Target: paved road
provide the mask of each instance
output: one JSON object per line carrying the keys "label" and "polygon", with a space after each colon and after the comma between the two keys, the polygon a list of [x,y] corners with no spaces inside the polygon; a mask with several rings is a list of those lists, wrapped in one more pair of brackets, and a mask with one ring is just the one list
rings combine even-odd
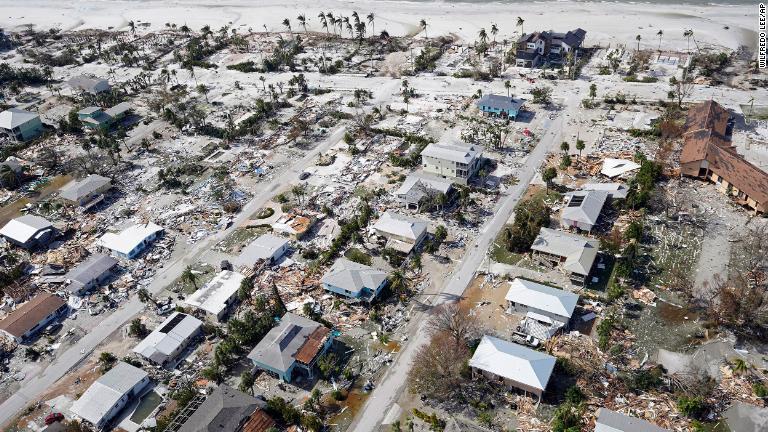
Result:
{"label": "paved road", "polygon": [[[432,307],[453,301],[461,297],[485,257],[485,253],[513,213],[515,207],[525,192],[538,169],[550,151],[555,150],[561,141],[561,134],[565,114],[561,114],[553,120],[547,119],[543,125],[548,132],[543,136],[541,141],[529,155],[524,165],[516,174],[519,180],[508,192],[506,197],[496,206],[493,218],[485,224],[476,240],[453,275],[445,284],[438,295],[433,296]],[[405,387],[410,366],[417,351],[429,341],[429,333],[426,327],[428,310],[412,318],[409,334],[413,335],[390,367],[357,416],[355,421],[348,430],[356,432],[368,432],[376,430]],[[571,107],[578,102],[574,94],[567,100],[565,112],[569,112]]]}
{"label": "paved road", "polygon": [[[0,405],[0,425],[4,425],[11,420],[32,401],[34,401],[63,376],[74,368],[114,332],[126,325],[133,318],[144,310],[145,305],[134,296],[117,310],[105,318],[103,322],[65,351],[58,355],[42,374],[28,377],[17,392]],[[272,181],[263,185],[262,189],[247,203],[229,228],[213,235],[193,245],[181,256],[168,263],[156,274],[148,288],[149,293],[157,294],[179,277],[187,266],[200,260],[203,254],[247,221],[252,214],[265,205],[277,193],[288,188],[291,183],[296,181],[300,173],[313,164],[320,153],[325,152],[342,139],[346,131],[346,127],[342,126],[333,130],[330,135],[313,149],[284,170]],[[386,104],[393,98],[400,84],[399,81],[389,80],[374,90],[374,97],[371,101],[372,105]]]}

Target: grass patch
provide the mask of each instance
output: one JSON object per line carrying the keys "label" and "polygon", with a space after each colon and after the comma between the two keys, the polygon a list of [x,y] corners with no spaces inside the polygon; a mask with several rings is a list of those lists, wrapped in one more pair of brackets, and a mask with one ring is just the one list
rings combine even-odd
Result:
{"label": "grass patch", "polygon": [[257,226],[253,227],[241,227],[236,229],[232,233],[219,243],[218,247],[224,252],[236,254],[240,252],[239,248],[257,237],[271,231],[271,227],[265,226]]}
{"label": "grass patch", "polygon": [[516,265],[523,257],[523,255],[508,250],[505,245],[505,239],[504,239],[506,228],[510,227],[510,225],[506,225],[499,233],[493,244],[491,246],[489,254],[491,261],[511,265]]}

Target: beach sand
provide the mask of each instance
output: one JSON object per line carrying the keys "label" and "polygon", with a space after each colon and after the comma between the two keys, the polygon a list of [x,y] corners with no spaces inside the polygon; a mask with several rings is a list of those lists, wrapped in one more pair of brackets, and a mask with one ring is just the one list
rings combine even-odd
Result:
{"label": "beach sand", "polygon": [[515,25],[518,15],[525,20],[523,28],[526,32],[550,29],[560,31],[581,27],[588,31],[586,45],[601,44],[636,46],[635,35],[641,35],[641,47],[654,48],[659,46],[658,30],[663,30],[662,48],[676,50],[687,49],[689,41],[682,36],[685,29],[693,29],[695,40],[702,46],[725,47],[735,49],[742,45],[755,48],[757,39],[757,15],[752,5],[668,5],[633,3],[572,2],[468,3],[445,3],[437,1],[404,2],[380,0],[345,1],[334,0],[319,2],[315,0],[276,1],[272,0],[225,0],[219,3],[209,0],[140,1],[112,0],[79,0],[67,2],[60,0],[0,0],[0,26],[8,30],[19,30],[29,23],[39,29],[58,28],[63,30],[102,29],[126,29],[129,21],[135,21],[139,32],[163,29],[166,23],[185,24],[194,30],[209,24],[214,30],[227,24],[245,33],[249,28],[255,31],[287,31],[281,24],[284,18],[290,18],[294,32],[303,32],[296,19],[299,14],[305,14],[309,20],[308,31],[324,31],[317,16],[320,11],[348,16],[356,10],[363,20],[372,11],[375,16],[375,32],[386,30],[392,35],[423,34],[418,24],[422,18],[428,22],[427,33],[430,37],[452,33],[467,42],[475,41],[481,27],[489,32],[492,22],[499,27],[498,41],[516,39],[521,29]]}

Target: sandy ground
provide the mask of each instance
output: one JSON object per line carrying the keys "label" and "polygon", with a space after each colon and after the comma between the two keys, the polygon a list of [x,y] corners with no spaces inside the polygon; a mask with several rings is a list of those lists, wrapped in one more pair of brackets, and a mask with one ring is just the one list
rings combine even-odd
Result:
{"label": "sandy ground", "polygon": [[[308,17],[307,30],[324,31],[317,16],[320,11],[331,11],[336,15],[350,16],[353,10],[357,10],[363,20],[371,12],[375,15],[374,28],[377,33],[386,29],[392,35],[424,34],[418,23],[423,17],[428,23],[426,34],[430,36],[452,33],[468,41],[475,41],[480,29],[490,30],[491,23],[496,23],[499,29],[497,40],[514,39],[520,30],[551,29],[561,31],[581,27],[588,30],[586,45],[598,43],[636,45],[635,35],[641,35],[641,47],[655,48],[659,45],[658,30],[664,31],[660,46],[670,49],[685,49],[689,42],[682,36],[685,29],[694,29],[694,40],[715,42],[720,45],[734,49],[741,45],[756,47],[758,20],[753,5],[657,5],[593,2],[523,2],[510,4],[486,3],[403,2],[379,0],[345,1],[333,0],[321,2],[310,0],[279,1],[273,0],[231,0],[223,4],[207,0],[147,1],[113,0],[64,2],[59,0],[32,0],[26,1],[0,0],[0,26],[13,31],[29,23],[41,28],[57,27],[66,30],[97,28],[127,29],[128,21],[135,21],[139,32],[164,28],[166,23],[185,24],[194,30],[208,24],[213,28],[229,25],[241,31],[262,31],[265,25],[269,31],[286,31],[281,24],[286,16],[293,23],[293,31],[304,31],[295,20],[300,13]],[[518,15],[525,20],[522,29],[516,26]]]}

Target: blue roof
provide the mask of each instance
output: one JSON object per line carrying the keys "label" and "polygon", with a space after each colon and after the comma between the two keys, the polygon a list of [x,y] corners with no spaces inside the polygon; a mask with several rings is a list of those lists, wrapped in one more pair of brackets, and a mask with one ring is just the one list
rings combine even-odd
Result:
{"label": "blue roof", "polygon": [[518,111],[524,103],[524,99],[517,99],[501,95],[495,95],[491,94],[489,95],[485,95],[477,101],[476,105],[479,107],[485,106],[494,109],[498,109],[508,111]]}

